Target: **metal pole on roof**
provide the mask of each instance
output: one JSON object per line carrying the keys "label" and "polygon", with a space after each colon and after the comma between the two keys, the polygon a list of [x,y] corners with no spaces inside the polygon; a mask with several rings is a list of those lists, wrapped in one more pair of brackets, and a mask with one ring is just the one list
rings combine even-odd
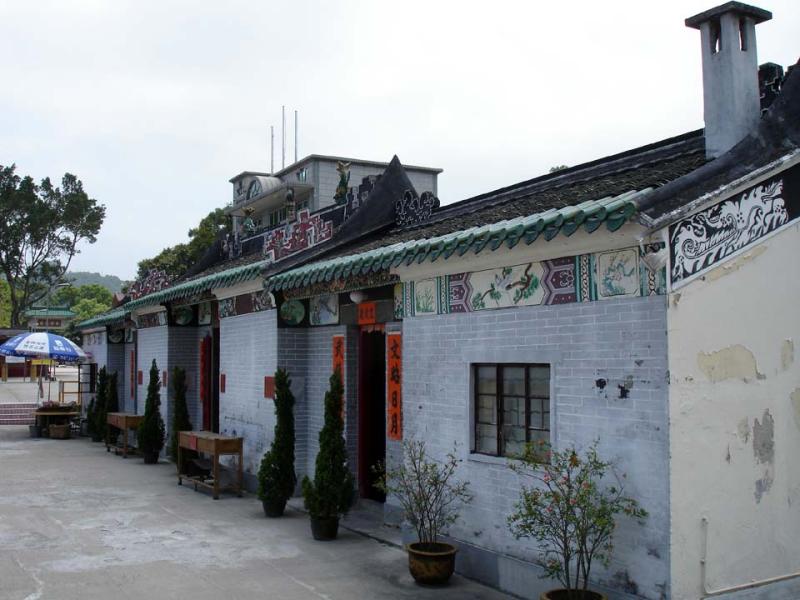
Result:
{"label": "metal pole on roof", "polygon": [[285,144],[286,140],[285,131],[286,124],[285,113],[285,105],[282,105],[282,169],[285,168]]}
{"label": "metal pole on roof", "polygon": [[270,174],[274,173],[274,126],[270,126]]}
{"label": "metal pole on roof", "polygon": [[298,112],[296,109],[294,112],[295,121],[294,124],[294,162],[297,163],[298,159],[298,150],[297,146],[298,138]]}

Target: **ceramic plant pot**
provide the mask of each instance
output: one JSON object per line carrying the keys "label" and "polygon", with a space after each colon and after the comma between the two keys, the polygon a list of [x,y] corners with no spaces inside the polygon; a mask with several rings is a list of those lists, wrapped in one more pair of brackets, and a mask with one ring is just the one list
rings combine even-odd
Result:
{"label": "ceramic plant pot", "polygon": [[407,545],[409,560],[409,569],[412,576],[418,583],[430,585],[442,585],[448,582],[454,571],[457,548],[450,544],[438,542],[432,543],[415,542]]}
{"label": "ceramic plant pot", "polygon": [[338,533],[339,519],[338,517],[318,517],[310,516],[312,535],[315,540],[322,541],[328,541],[336,539]]}
{"label": "ceramic plant pot", "polygon": [[262,505],[264,512],[267,517],[274,518],[282,516],[284,512],[286,504],[286,500],[277,501],[275,500],[271,500],[267,501],[262,501]]}
{"label": "ceramic plant pot", "polygon": [[545,592],[540,595],[540,600],[607,600],[607,596],[603,594],[589,590],[577,590],[572,592],[572,596],[570,596],[570,591],[566,589],[556,589]]}

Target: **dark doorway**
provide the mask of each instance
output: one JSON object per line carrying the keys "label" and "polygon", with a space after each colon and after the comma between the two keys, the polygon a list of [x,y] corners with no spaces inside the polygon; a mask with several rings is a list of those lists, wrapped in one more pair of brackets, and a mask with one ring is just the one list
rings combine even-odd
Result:
{"label": "dark doorway", "polygon": [[359,408],[358,455],[359,487],[361,497],[383,502],[386,496],[374,486],[378,477],[373,467],[385,461],[386,447],[385,352],[385,335],[383,331],[361,332],[359,345],[359,381],[358,396]]}
{"label": "dark doorway", "polygon": [[213,383],[211,401],[211,431],[219,433],[219,405],[220,383],[220,329],[216,326],[213,330],[212,371],[212,376],[211,380]]}

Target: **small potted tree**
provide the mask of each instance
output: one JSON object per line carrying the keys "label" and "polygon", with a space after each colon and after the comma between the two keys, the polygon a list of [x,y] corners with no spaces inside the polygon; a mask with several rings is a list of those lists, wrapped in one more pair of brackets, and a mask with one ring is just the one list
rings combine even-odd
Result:
{"label": "small potted tree", "polygon": [[[118,393],[117,385],[118,381],[118,374],[115,372],[107,377],[107,387],[105,409],[103,412],[103,420],[107,422],[108,414],[118,412],[119,408]],[[117,439],[119,435],[119,429],[112,427],[108,427],[106,423],[103,430],[107,438],[106,443],[108,449],[112,446],[116,446]]]}
{"label": "small potted tree", "polygon": [[276,424],[271,448],[262,459],[258,475],[258,495],[261,500],[265,515],[269,517],[278,517],[283,514],[287,501],[293,494],[297,481],[294,466],[295,427],[293,409],[295,400],[291,390],[291,381],[286,371],[280,368],[275,374],[275,390]]}
{"label": "small potted tree", "polygon": [[172,382],[174,401],[170,432],[171,430],[169,453],[172,460],[178,463],[178,432],[183,431],[192,431],[192,425],[190,419],[186,397],[187,388],[186,381],[186,374],[185,370],[179,367],[174,367],[172,374]]}
{"label": "small potted tree", "polygon": [[104,367],[98,370],[96,385],[95,400],[90,404],[87,415],[89,432],[93,442],[102,442],[105,436],[106,426],[105,418],[108,387],[108,377],[106,368]]}
{"label": "small potted tree", "polygon": [[137,431],[137,438],[139,449],[143,456],[145,464],[156,464],[160,453],[163,448],[165,440],[165,427],[160,412],[160,381],[158,368],[155,360],[153,360],[149,374],[148,388],[145,407],[145,412]]}
{"label": "small potted tree", "polygon": [[588,589],[591,569],[595,561],[608,566],[613,546],[613,538],[617,517],[621,514],[643,521],[648,514],[634,499],[624,496],[620,479],[615,474],[616,484],[606,483],[606,476],[613,474],[612,463],[600,459],[595,441],[582,455],[572,446],[560,451],[548,449],[545,443],[527,445],[519,464],[511,466],[519,473],[532,478],[536,483],[529,487],[523,485],[513,514],[508,517],[509,526],[517,538],[530,537],[539,542],[542,555],[543,578],[551,577],[559,581],[563,588],[542,593],[539,600],[605,600],[605,595]]}
{"label": "small potted tree", "polygon": [[316,458],[314,479],[305,476],[302,483],[305,506],[310,515],[312,534],[315,540],[325,541],[335,539],[338,532],[339,518],[349,510],[354,498],[354,479],[347,465],[347,455],[343,433],[343,387],[339,371],[334,371],[329,380],[330,388],[325,396],[324,425],[319,434],[319,450]]}
{"label": "small potted tree", "polygon": [[403,443],[403,458],[401,464],[393,469],[387,469],[378,485],[385,492],[398,500],[404,512],[405,520],[415,529],[417,541],[407,545],[410,572],[417,582],[431,585],[444,584],[449,580],[454,571],[457,548],[451,544],[440,541],[440,535],[458,519],[460,506],[471,501],[472,497],[468,490],[468,482],[455,480],[454,476],[459,462],[456,456],[456,448],[441,462],[429,458],[424,441],[410,440]]}

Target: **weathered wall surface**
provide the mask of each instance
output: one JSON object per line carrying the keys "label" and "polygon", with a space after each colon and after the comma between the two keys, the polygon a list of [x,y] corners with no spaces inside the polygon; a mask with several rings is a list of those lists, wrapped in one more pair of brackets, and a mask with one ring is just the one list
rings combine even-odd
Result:
{"label": "weathered wall surface", "polygon": [[131,373],[131,369],[132,355],[135,364],[135,357],[136,345],[133,343],[126,343],[122,345],[123,347],[123,367],[121,377],[123,386],[121,391],[120,400],[121,411],[133,413],[138,413],[138,403],[135,395],[136,391],[136,386],[135,373]]}
{"label": "weathered wall surface", "polygon": [[264,398],[264,376],[273,376],[277,366],[277,332],[276,309],[220,319],[220,375],[226,374],[226,389],[224,393],[220,390],[220,432],[227,435],[244,437],[244,471],[252,475],[257,473],[262,456],[271,443],[275,424],[274,400]]}
{"label": "weathered wall surface", "polygon": [[[199,346],[202,339],[209,331],[209,327],[171,327],[169,331],[168,373],[167,390],[165,394],[169,399],[170,409],[174,406],[174,394],[172,386],[172,376],[174,367],[179,367],[185,370],[187,389],[186,398],[188,410],[193,429],[202,429],[202,407],[199,396]],[[169,424],[166,425],[169,431]]]}
{"label": "weathered wall surface", "polygon": [[[169,328],[165,326],[137,329],[137,371],[142,371],[142,383],[137,385],[138,402],[137,407],[138,414],[144,414],[147,396],[147,390],[149,382],[149,374],[152,363],[155,359],[160,379],[163,371],[169,368],[168,359],[169,349],[168,344]],[[162,386],[161,393],[161,404],[160,409],[167,433],[169,433],[169,420],[171,416],[169,410],[166,391]]]}
{"label": "weathered wall surface", "polygon": [[[797,261],[800,256],[800,225],[793,226],[671,293],[668,312],[670,376],[672,555],[672,586],[674,598],[697,598],[702,591],[701,559],[705,548],[702,518],[707,518],[706,583],[710,591],[800,571],[800,471],[796,463],[800,454],[800,314],[797,307],[800,294]],[[774,588],[754,588],[752,597],[773,598]],[[800,597],[800,579],[794,579],[793,595],[784,597]]]}
{"label": "weathered wall surface", "polygon": [[470,454],[472,401],[470,364],[478,362],[551,363],[552,438],[557,447],[573,444],[584,447],[599,437],[602,457],[616,460],[618,473],[624,473],[627,493],[638,499],[651,515],[644,526],[622,519],[616,537],[614,558],[607,571],[598,566],[592,572],[597,581],[620,592],[658,600],[669,592],[669,546],[666,307],[664,295],[555,306],[538,306],[411,318],[403,322],[403,352],[404,438],[425,439],[435,455],[443,456],[456,440],[463,462],[458,475],[470,481],[475,497],[450,534],[462,543],[458,566],[462,571],[527,598],[553,586],[536,578],[539,569],[531,563],[539,555],[532,540],[515,540],[505,522],[519,496],[519,477],[509,469],[507,459]]}

